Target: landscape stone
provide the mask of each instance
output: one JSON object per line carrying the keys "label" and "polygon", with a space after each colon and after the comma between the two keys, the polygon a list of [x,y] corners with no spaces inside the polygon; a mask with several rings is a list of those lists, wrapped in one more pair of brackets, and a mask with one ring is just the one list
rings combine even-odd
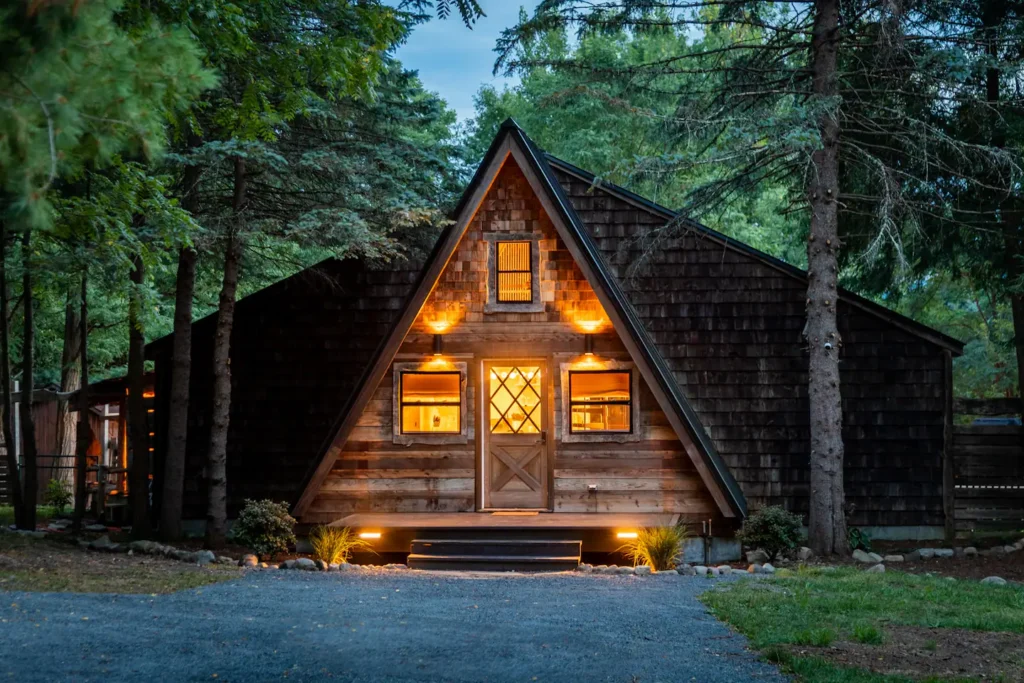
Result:
{"label": "landscape stone", "polygon": [[328,571],[329,567],[328,563],[320,558],[315,561],[316,568],[321,571]]}
{"label": "landscape stone", "polygon": [[1010,554],[1015,552],[1018,550],[1015,546],[1011,545],[1007,545],[1003,547],[1003,549],[1005,554]]}
{"label": "landscape stone", "polygon": [[769,563],[765,563],[761,568],[761,573],[768,574],[774,574],[776,570],[774,566]]}
{"label": "landscape stone", "polygon": [[814,554],[810,548],[806,547],[800,547],[796,554],[797,560],[805,562],[813,558]]}
{"label": "landscape stone", "polygon": [[295,568],[296,560],[287,560],[279,564],[279,569],[291,569]]}
{"label": "landscape stone", "polygon": [[617,574],[624,575],[631,575],[635,573],[635,568],[630,566],[618,567]]}
{"label": "landscape stone", "polygon": [[935,555],[935,549],[929,548],[922,548],[917,551],[921,559],[932,559]]}
{"label": "landscape stone", "polygon": [[653,572],[653,576],[662,578],[667,577],[678,577],[679,575],[678,571],[674,569],[669,569]]}
{"label": "landscape stone", "polygon": [[694,568],[697,576],[708,576],[708,567],[699,565]]}
{"label": "landscape stone", "polygon": [[310,571],[314,571],[318,569],[316,562],[309,558],[299,558],[295,560],[292,568]]}
{"label": "landscape stone", "polygon": [[220,556],[216,559],[218,563],[224,565],[235,565],[236,563],[234,559],[230,557],[226,556]]}
{"label": "landscape stone", "polygon": [[91,532],[103,532],[107,531],[107,527],[102,524],[92,524],[84,527],[83,530]]}
{"label": "landscape stone", "polygon": [[216,562],[216,557],[212,551],[206,550],[200,550],[193,555],[196,563],[202,566]]}
{"label": "landscape stone", "polygon": [[868,573],[885,573],[885,568],[884,564],[877,564],[865,570]]}
{"label": "landscape stone", "polygon": [[991,576],[983,579],[981,581],[982,584],[995,585],[1002,586],[1007,584],[1006,580],[1000,577],[996,576]]}
{"label": "landscape stone", "polygon": [[884,555],[883,561],[889,563],[900,563],[904,562],[904,555]]}
{"label": "landscape stone", "polygon": [[687,565],[678,568],[677,571],[680,575],[689,576],[695,576],[697,573],[694,567]]}
{"label": "landscape stone", "polygon": [[89,548],[96,550],[108,550],[116,545],[110,539],[108,535],[105,534],[89,543]]}
{"label": "landscape stone", "polygon": [[768,555],[763,549],[757,549],[746,552],[746,559],[749,564],[762,564],[770,560]]}
{"label": "landscape stone", "polygon": [[762,565],[757,563],[753,563],[748,566],[747,571],[749,573],[759,573]]}
{"label": "landscape stone", "polygon": [[717,567],[722,575],[727,575],[731,574],[733,570],[730,565],[721,565]]}
{"label": "landscape stone", "polygon": [[916,550],[904,554],[904,559],[908,562],[915,562],[920,561],[921,557],[920,551]]}
{"label": "landscape stone", "polygon": [[[270,567],[269,566],[268,563],[264,562],[260,562],[258,566],[262,569],[266,569]],[[277,567],[275,564],[274,566],[275,570]]]}
{"label": "landscape stone", "polygon": [[651,575],[652,571],[651,567],[647,565],[640,565],[635,568],[635,574],[638,576],[647,576]]}
{"label": "landscape stone", "polygon": [[977,548],[973,547],[965,547],[964,550],[964,555],[969,557],[972,556],[977,556],[978,552]]}
{"label": "landscape stone", "polygon": [[954,550],[949,548],[943,548],[939,549],[935,549],[934,552],[936,558],[950,558],[954,556]]}
{"label": "landscape stone", "polygon": [[341,563],[332,563],[328,565],[328,571],[339,571],[341,566]]}
{"label": "landscape stone", "polygon": [[720,576],[721,574],[720,570],[716,567],[709,567],[709,573],[713,576]]}
{"label": "landscape stone", "polygon": [[859,549],[854,550],[852,554],[853,559],[859,562],[876,564],[882,561],[882,557],[874,553],[870,553],[858,548]]}
{"label": "landscape stone", "polygon": [[257,556],[253,554],[248,554],[243,556],[239,562],[239,566],[246,567],[254,567],[260,564]]}
{"label": "landscape stone", "polygon": [[583,573],[591,573],[593,570],[593,565],[586,563],[582,563],[577,566],[576,571]]}

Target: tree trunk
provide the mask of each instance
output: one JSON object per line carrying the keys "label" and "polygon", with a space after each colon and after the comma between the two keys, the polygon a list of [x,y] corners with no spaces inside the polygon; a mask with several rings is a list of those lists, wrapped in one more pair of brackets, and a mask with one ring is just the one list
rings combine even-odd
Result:
{"label": "tree trunk", "polygon": [[[814,175],[807,185],[811,212],[810,231],[807,248],[809,273],[808,278],[806,337],[810,353],[808,393],[810,408],[810,491],[809,546],[821,555],[848,553],[845,513],[843,475],[844,447],[842,439],[842,411],[838,362],[841,344],[837,323],[838,233],[837,200],[838,194],[838,157],[839,127],[832,103],[828,103],[829,108],[817,121],[822,147],[815,151],[812,159]],[[838,0],[817,0],[811,47],[813,91],[819,99],[824,101],[837,96]]]}
{"label": "tree trunk", "polygon": [[241,158],[236,158],[234,164],[234,197],[233,201],[234,223],[227,237],[222,288],[220,294],[213,358],[213,409],[207,467],[208,485],[208,507],[206,537],[206,546],[212,549],[219,549],[225,544],[227,516],[226,503],[226,463],[231,394],[230,349],[242,236],[241,232],[246,201],[245,161]]}
{"label": "tree trunk", "polygon": [[144,397],[144,332],[141,317],[141,287],[144,281],[144,265],[140,256],[135,256],[130,280],[133,285],[129,306],[128,413],[127,417],[130,434],[131,461],[129,469],[129,488],[132,516],[132,537],[138,539],[147,537],[150,533],[149,484],[150,466]]}
{"label": "tree trunk", "polygon": [[[65,309],[64,337],[61,364],[61,394],[77,391],[80,385],[80,351],[81,343],[79,319],[79,287],[77,282],[72,282],[68,288]],[[56,455],[62,456],[54,459],[52,477],[68,486],[73,485],[76,447],[77,416],[71,412],[68,398],[59,398],[57,402],[56,435]]]}
{"label": "tree trunk", "polygon": [[[160,515],[160,536],[165,541],[178,540],[182,535],[183,491],[188,431],[188,418],[191,365],[191,333],[197,254],[191,246],[184,246],[179,253],[176,288],[173,341],[171,363],[170,397],[167,417],[168,433],[165,460],[164,482]],[[185,168],[183,180],[183,206],[194,218],[198,211],[197,187],[201,173],[201,167],[190,165]],[[198,146],[198,139],[191,136],[190,147]]]}
{"label": "tree trunk", "polygon": [[36,513],[38,482],[36,438],[33,412],[34,394],[34,345],[35,341],[34,318],[34,300],[31,261],[31,230],[25,229],[22,240],[23,274],[23,359],[22,366],[23,382],[21,394],[20,413],[22,427],[24,486],[23,494],[24,528],[34,529],[36,524]]}
{"label": "tree trunk", "polygon": [[25,528],[23,522],[23,512],[24,508],[22,480],[19,469],[12,423],[13,414],[11,390],[10,351],[8,315],[9,309],[6,269],[7,247],[6,223],[0,220],[0,381],[2,396],[2,415],[0,415],[8,474],[8,482],[12,505],[14,509],[16,525],[20,528]]}
{"label": "tree trunk", "polygon": [[[84,269],[81,277],[80,312],[78,316],[79,336],[81,341],[79,354],[81,387],[78,396],[77,408],[78,412],[77,435],[75,466],[75,497],[72,532],[77,535],[81,530],[86,510],[86,485],[88,448],[92,440],[92,433],[89,417],[89,407],[88,324],[87,273]],[[103,480],[98,478],[97,496],[105,496],[106,492]]]}

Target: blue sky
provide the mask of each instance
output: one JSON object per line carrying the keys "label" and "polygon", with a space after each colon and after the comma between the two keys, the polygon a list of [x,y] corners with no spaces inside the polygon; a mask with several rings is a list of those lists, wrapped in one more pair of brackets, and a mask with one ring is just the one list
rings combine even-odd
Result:
{"label": "blue sky", "polygon": [[[433,20],[414,29],[408,42],[399,48],[396,55],[406,68],[417,70],[425,88],[440,95],[458,115],[460,122],[473,116],[473,97],[482,85],[490,84],[500,89],[503,85],[518,82],[517,78],[510,79],[491,76],[496,55],[493,50],[496,41],[502,30],[517,23],[520,3],[503,0],[481,0],[480,5],[488,15],[477,22],[471,31],[455,16],[445,21]],[[526,3],[531,9],[533,3]]]}

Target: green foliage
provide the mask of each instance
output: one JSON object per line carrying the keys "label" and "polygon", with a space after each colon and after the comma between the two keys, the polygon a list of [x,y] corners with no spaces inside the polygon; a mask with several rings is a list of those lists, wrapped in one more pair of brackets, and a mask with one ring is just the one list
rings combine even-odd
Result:
{"label": "green foliage", "polygon": [[817,647],[827,647],[835,640],[835,633],[830,629],[823,628],[819,629],[811,629],[800,632],[794,636],[793,644]]}
{"label": "green foliage", "polygon": [[63,514],[65,509],[73,500],[73,494],[69,485],[57,479],[50,479],[44,493],[44,501],[55,508],[58,515]]}
{"label": "green foliage", "polygon": [[769,555],[769,559],[774,560],[783,552],[795,548],[801,537],[802,520],[800,516],[789,512],[779,506],[767,506],[761,508],[746,518],[737,536],[747,547],[763,549]]}
{"label": "green foliage", "polygon": [[852,550],[860,549],[866,552],[871,552],[871,540],[867,533],[862,529],[854,527],[850,527],[847,532],[849,548]]}
{"label": "green foliage", "polygon": [[863,644],[878,645],[884,643],[884,632],[873,624],[859,624],[854,627],[852,635],[853,640]]}
{"label": "green foliage", "polygon": [[347,563],[353,552],[364,551],[372,551],[372,545],[360,538],[351,528],[319,525],[311,532],[310,539],[316,558],[330,564]]}
{"label": "green foliage", "polygon": [[297,541],[294,532],[295,520],[289,513],[288,505],[267,500],[256,501],[247,499],[242,510],[232,528],[232,537],[234,541],[247,547],[262,558],[269,557],[276,553],[286,552]]}
{"label": "green foliage", "polygon": [[675,567],[683,551],[683,547],[689,535],[687,526],[681,525],[643,528],[638,530],[636,539],[631,539],[617,550],[625,553],[633,561],[634,566],[645,565],[649,566],[656,571],[668,570]]}

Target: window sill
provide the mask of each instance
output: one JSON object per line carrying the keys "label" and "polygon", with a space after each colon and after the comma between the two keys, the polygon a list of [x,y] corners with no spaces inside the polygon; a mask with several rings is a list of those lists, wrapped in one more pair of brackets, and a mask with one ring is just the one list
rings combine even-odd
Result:
{"label": "window sill", "polygon": [[465,444],[469,443],[469,439],[466,434],[448,433],[450,434],[397,434],[393,435],[393,443],[397,445],[452,445]]}

